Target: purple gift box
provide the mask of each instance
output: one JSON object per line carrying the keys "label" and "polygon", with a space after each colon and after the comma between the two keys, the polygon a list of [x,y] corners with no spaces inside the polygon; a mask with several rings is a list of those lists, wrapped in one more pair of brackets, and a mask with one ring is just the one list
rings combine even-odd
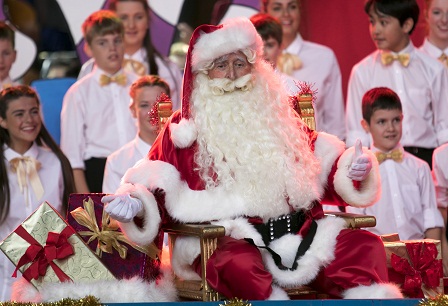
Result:
{"label": "purple gift box", "polygon": [[88,245],[90,249],[96,253],[102,262],[114,275],[118,279],[125,279],[137,276],[147,280],[154,280],[159,276],[160,270],[160,250],[163,240],[163,233],[157,237],[153,244],[149,246],[140,246],[129,241],[118,226],[117,221],[111,219],[107,213],[103,211],[103,204],[100,199],[106,194],[100,193],[90,193],[88,194],[71,194],[69,198],[67,221],[77,232]]}

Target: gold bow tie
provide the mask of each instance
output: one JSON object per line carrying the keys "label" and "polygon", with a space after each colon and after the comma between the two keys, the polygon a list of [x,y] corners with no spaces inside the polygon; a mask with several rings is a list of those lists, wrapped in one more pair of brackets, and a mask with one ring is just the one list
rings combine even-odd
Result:
{"label": "gold bow tie", "polygon": [[[12,171],[17,174],[18,183],[22,194],[28,187],[27,181],[27,177],[35,194],[37,199],[40,200],[44,193],[44,189],[37,172],[40,169],[41,165],[39,161],[32,157],[19,157],[11,160],[10,163]],[[27,206],[29,205],[28,201],[28,197],[26,195],[26,202]]]}
{"label": "gold bow tie", "polygon": [[100,77],[99,81],[101,86],[104,86],[109,84],[113,82],[117,83],[117,84],[122,86],[126,85],[127,81],[126,75],[125,74],[121,74],[116,76],[110,77],[106,75],[102,74]]}
{"label": "gold bow tie", "polygon": [[448,68],[448,57],[445,53],[441,53],[443,54],[437,59],[441,62]]}
{"label": "gold bow tie", "polygon": [[375,152],[375,154],[379,163],[381,163],[385,160],[387,159],[391,159],[397,162],[401,162],[403,158],[403,152],[399,149],[395,149],[388,153],[379,152]]}
{"label": "gold bow tie", "polygon": [[123,69],[126,71],[132,72],[140,76],[142,76],[146,74],[146,68],[144,64],[136,60],[130,59],[124,59],[123,62]]}
{"label": "gold bow tie", "polygon": [[392,64],[393,61],[398,60],[401,64],[402,66],[406,67],[409,65],[410,59],[410,55],[407,53],[398,54],[394,54],[387,52],[383,52],[381,55],[381,61],[384,65],[388,65]]}
{"label": "gold bow tie", "polygon": [[280,71],[286,74],[291,76],[294,70],[299,70],[302,66],[302,62],[300,58],[296,55],[289,53],[282,53],[279,57],[277,61],[277,66]]}

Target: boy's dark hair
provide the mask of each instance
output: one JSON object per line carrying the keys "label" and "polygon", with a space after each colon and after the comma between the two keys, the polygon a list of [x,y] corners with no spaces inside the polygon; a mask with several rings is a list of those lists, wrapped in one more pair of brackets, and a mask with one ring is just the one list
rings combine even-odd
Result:
{"label": "boy's dark hair", "polygon": [[271,37],[274,38],[281,46],[282,40],[283,35],[281,23],[275,18],[268,14],[262,13],[254,14],[250,19],[259,35],[261,36],[263,40],[267,40]]}
{"label": "boy's dark hair", "polygon": [[370,125],[370,120],[374,112],[378,110],[398,110],[402,111],[402,105],[399,97],[394,91],[389,88],[385,87],[377,87],[369,90],[365,93],[362,99],[362,111],[363,119]]}
{"label": "boy's dark hair", "polygon": [[364,7],[365,12],[369,15],[369,12],[372,7],[378,13],[391,16],[398,19],[401,27],[407,19],[411,18],[413,21],[413,26],[409,32],[410,35],[415,28],[418,21],[419,15],[420,10],[416,0],[367,0]]}
{"label": "boy's dark hair", "polygon": [[107,10],[100,10],[93,13],[84,21],[82,25],[82,29],[83,35],[88,45],[90,45],[94,37],[99,36],[103,36],[109,34],[115,34],[117,33],[124,37],[124,28],[123,24],[121,20],[114,12]]}
{"label": "boy's dark hair", "polygon": [[13,49],[15,48],[15,33],[13,29],[6,23],[4,21],[0,21],[0,39],[7,40],[11,42]]}

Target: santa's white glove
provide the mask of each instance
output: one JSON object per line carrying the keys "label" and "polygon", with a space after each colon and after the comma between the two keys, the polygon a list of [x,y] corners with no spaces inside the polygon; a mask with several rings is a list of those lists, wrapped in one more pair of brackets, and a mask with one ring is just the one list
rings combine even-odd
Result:
{"label": "santa's white glove", "polygon": [[102,197],[101,202],[106,204],[104,210],[114,219],[118,221],[126,223],[131,221],[136,216],[143,211],[143,204],[139,199],[131,197],[129,194],[117,194],[113,195],[109,195]]}
{"label": "santa's white glove", "polygon": [[366,179],[370,172],[372,167],[372,161],[370,156],[364,153],[363,153],[361,140],[357,139],[354,147],[355,151],[351,165],[347,176],[351,179],[357,181],[362,181]]}

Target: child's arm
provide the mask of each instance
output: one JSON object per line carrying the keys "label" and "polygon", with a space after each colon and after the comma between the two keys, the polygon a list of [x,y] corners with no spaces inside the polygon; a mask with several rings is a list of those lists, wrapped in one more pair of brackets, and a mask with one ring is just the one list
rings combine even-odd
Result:
{"label": "child's arm", "polygon": [[83,169],[73,169],[73,173],[75,182],[76,192],[79,193],[88,193],[90,192],[86,182],[85,173]]}
{"label": "child's arm", "polygon": [[438,227],[434,228],[430,228],[425,231],[425,238],[437,240],[441,240],[442,228]]}

